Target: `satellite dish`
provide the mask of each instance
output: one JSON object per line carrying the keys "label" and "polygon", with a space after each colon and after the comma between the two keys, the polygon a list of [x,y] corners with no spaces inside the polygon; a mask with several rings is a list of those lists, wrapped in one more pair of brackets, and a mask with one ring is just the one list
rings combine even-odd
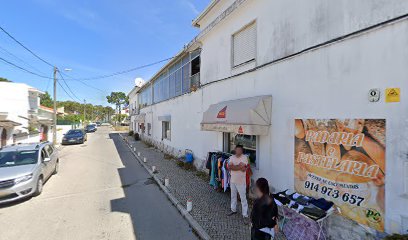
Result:
{"label": "satellite dish", "polygon": [[141,87],[143,84],[144,86],[145,80],[141,78],[136,78],[135,80],[135,84],[137,87]]}

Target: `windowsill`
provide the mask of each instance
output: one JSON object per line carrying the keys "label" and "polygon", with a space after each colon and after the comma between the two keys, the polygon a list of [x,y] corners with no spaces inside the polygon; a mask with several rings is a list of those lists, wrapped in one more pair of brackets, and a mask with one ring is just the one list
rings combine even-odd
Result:
{"label": "windowsill", "polygon": [[233,66],[231,70],[231,75],[235,75],[241,73],[255,68],[256,66],[256,59],[249,61],[236,66]]}

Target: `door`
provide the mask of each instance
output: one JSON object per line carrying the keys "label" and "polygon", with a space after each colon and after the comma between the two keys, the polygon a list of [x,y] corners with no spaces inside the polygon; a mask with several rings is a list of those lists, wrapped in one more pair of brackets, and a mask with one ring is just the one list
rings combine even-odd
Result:
{"label": "door", "polygon": [[48,141],[48,130],[49,132],[48,126],[43,126],[42,131],[42,137],[41,141]]}
{"label": "door", "polygon": [[44,180],[46,180],[49,176],[50,162],[52,161],[46,162],[45,159],[49,157],[48,153],[45,148],[42,148],[41,151],[41,160],[42,172],[44,176]]}
{"label": "door", "polygon": [[2,147],[6,146],[7,142],[7,132],[5,128],[2,129],[1,138],[1,143],[0,147]]}
{"label": "door", "polygon": [[47,162],[47,168],[48,176],[52,174],[54,171],[56,166],[57,160],[57,155],[55,149],[50,145],[46,145],[44,148],[46,151],[50,160],[51,161]]}

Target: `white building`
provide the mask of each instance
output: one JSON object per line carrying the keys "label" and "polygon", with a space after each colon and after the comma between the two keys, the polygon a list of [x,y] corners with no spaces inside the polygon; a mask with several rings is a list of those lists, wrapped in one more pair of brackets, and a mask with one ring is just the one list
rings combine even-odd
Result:
{"label": "white building", "polygon": [[39,96],[44,93],[23,83],[0,82],[0,126],[1,146],[9,145],[15,143],[38,142],[42,140],[44,141],[48,139],[49,132],[51,131],[52,117],[48,116],[39,108],[40,104]]}
{"label": "white building", "polygon": [[138,122],[137,117],[139,116],[140,112],[138,100],[138,92],[140,88],[140,86],[136,86],[129,92],[128,96],[129,100],[129,117],[130,119],[129,130],[136,131],[134,132],[138,131]]}
{"label": "white building", "polygon": [[[308,151],[316,157],[329,156],[329,150],[344,161],[341,169],[331,171],[341,179],[335,184],[356,182],[359,190],[347,192],[344,188],[340,192],[345,202],[342,206],[338,199],[329,198],[342,207],[344,218],[336,216],[329,220],[330,227],[329,234],[337,239],[363,239],[366,231],[373,236],[383,231],[390,233],[408,233],[408,120],[408,98],[404,91],[408,88],[408,2],[401,0],[390,1],[372,0],[353,1],[343,0],[329,2],[321,0],[309,1],[289,1],[213,0],[192,24],[202,32],[142,87],[133,91],[130,103],[138,110],[132,116],[132,128],[140,132],[145,140],[150,141],[163,150],[176,155],[185,148],[194,151],[196,165],[203,167],[208,151],[230,151],[235,144],[242,143],[251,157],[254,174],[253,178],[266,177],[275,190],[288,189],[311,193],[302,184],[311,181],[310,177],[320,176],[320,182],[334,176],[322,169],[321,174],[314,172],[319,166],[310,167],[311,162],[299,157],[298,148],[305,144]],[[330,133],[364,134],[365,138],[363,143],[346,144],[346,138],[332,142],[304,136],[323,129]],[[362,177],[347,164],[354,164],[353,160],[360,162],[359,168],[370,166],[379,173],[372,179]],[[369,229],[344,219],[350,218]],[[362,198],[362,205],[355,201],[356,196]],[[357,161],[353,154],[360,156]],[[349,194],[354,197],[349,201]]]}

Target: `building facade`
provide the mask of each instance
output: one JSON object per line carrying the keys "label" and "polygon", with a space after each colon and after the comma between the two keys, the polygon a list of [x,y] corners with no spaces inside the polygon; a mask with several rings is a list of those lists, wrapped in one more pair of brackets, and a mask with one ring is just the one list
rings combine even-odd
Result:
{"label": "building facade", "polygon": [[252,164],[255,179],[259,177],[266,177],[275,191],[289,189],[318,197],[324,197],[322,192],[312,193],[307,188],[312,183],[331,183],[340,188],[340,199],[329,196],[342,209],[342,214],[332,218],[329,233],[337,239],[364,239],[365,234],[372,236],[387,233],[408,233],[408,163],[407,154],[408,144],[407,97],[403,92],[408,86],[408,51],[406,47],[408,40],[408,1],[354,1],[344,0],[332,2],[322,1],[293,1],[213,0],[193,23],[201,33],[144,85],[133,93],[135,111],[131,119],[132,128],[144,138],[170,154],[179,155],[186,149],[192,149],[197,167],[204,167],[208,151],[230,152],[235,144],[243,144]]}
{"label": "building facade", "polygon": [[48,141],[52,127],[52,115],[49,115],[46,110],[40,106],[40,100],[39,96],[44,93],[36,89],[25,84],[8,82],[0,82],[0,124],[1,146],[20,143],[26,143],[44,141]]}

